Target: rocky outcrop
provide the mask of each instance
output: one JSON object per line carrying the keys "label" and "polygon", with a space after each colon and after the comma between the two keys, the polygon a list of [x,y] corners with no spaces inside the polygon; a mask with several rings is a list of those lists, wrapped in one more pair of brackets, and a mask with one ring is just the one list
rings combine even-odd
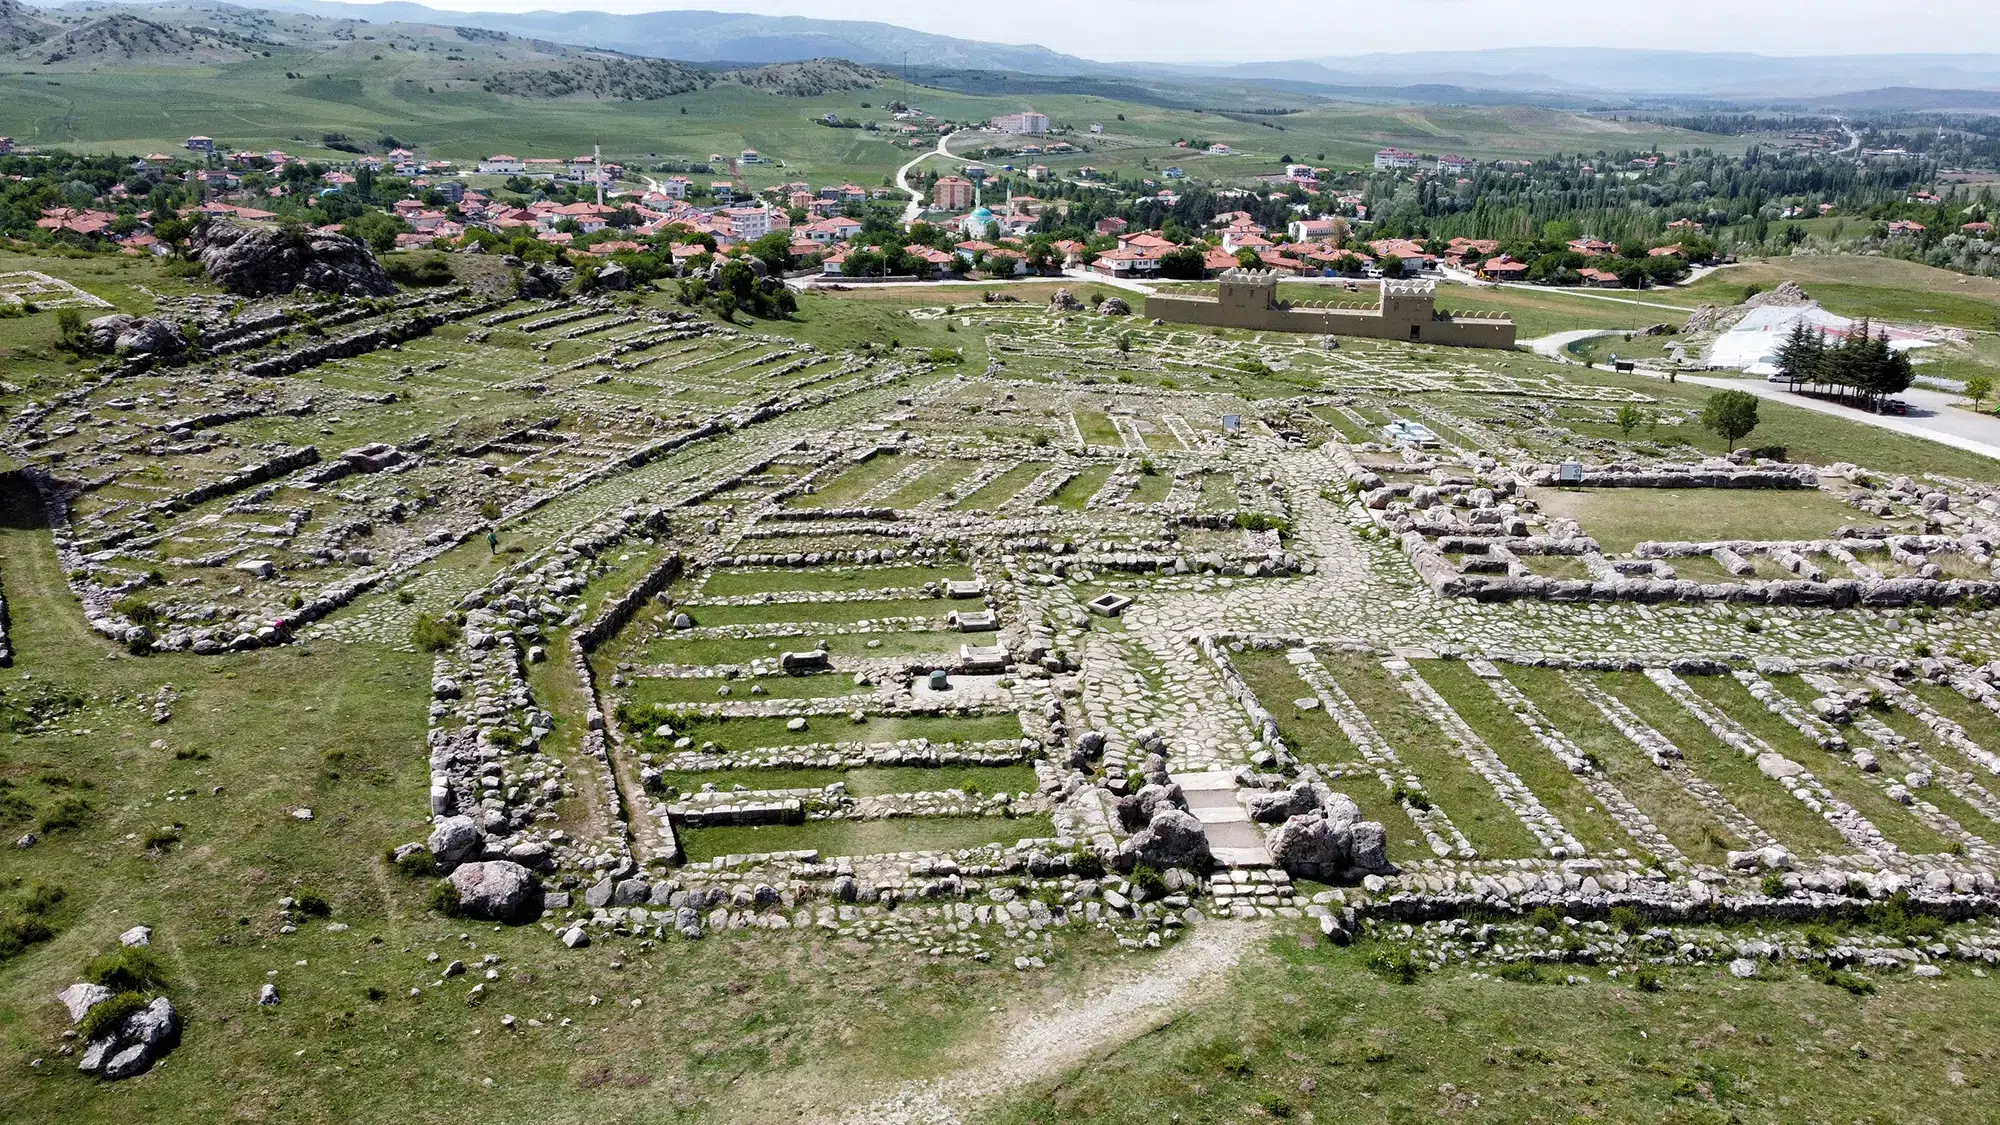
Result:
{"label": "rocky outcrop", "polygon": [[178,1044],[181,1027],[180,1018],[171,1001],[163,996],[154,999],[145,1007],[125,1017],[110,1034],[91,1041],[80,1058],[79,1071],[109,1080],[123,1079],[143,1073]]}
{"label": "rocky outcrop", "polygon": [[1386,832],[1381,824],[1364,820],[1354,800],[1317,782],[1301,782],[1285,790],[1252,798],[1252,817],[1266,823],[1279,821],[1266,843],[1274,861],[1293,874],[1323,879],[1340,880],[1391,870],[1386,857]]}
{"label": "rocky outcrop", "polygon": [[136,317],[126,314],[112,314],[91,320],[87,326],[93,348],[98,351],[131,354],[175,355],[185,350],[188,341],[174,324],[162,319]]}
{"label": "rocky outcrop", "polygon": [[209,219],[195,236],[201,263],[209,279],[233,293],[256,297],[287,294],[301,288],[356,297],[384,297],[395,293],[394,283],[362,242],[341,234],[296,231],[274,226],[250,225],[223,219]]}
{"label": "rocky outcrop", "polygon": [[1178,868],[1200,872],[1207,870],[1211,860],[1209,843],[1200,822],[1188,812],[1171,806],[1160,806],[1148,824],[1125,841],[1118,853],[1118,866],[1126,872],[1141,864],[1158,869]]}
{"label": "rocky outcrop", "polygon": [[1122,298],[1114,296],[1105,299],[1098,307],[1099,314],[1108,317],[1122,317],[1131,315],[1132,311],[1128,303]]}
{"label": "rocky outcrop", "polygon": [[441,871],[450,872],[466,861],[480,856],[484,845],[484,835],[469,815],[452,815],[438,818],[427,842],[428,849]]}

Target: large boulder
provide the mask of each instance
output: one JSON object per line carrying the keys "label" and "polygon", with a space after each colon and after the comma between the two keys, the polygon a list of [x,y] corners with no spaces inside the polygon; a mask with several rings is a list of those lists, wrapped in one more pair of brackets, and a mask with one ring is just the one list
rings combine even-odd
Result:
{"label": "large boulder", "polygon": [[1200,822],[1188,812],[1169,806],[1159,808],[1146,826],[1128,838],[1120,848],[1118,858],[1119,869],[1129,871],[1141,863],[1158,869],[1177,868],[1205,871],[1212,860],[1209,843]]}
{"label": "large boulder", "polygon": [[1279,824],[1291,817],[1322,809],[1334,795],[1322,784],[1310,781],[1301,781],[1286,789],[1273,792],[1259,792],[1250,797],[1248,804],[1251,818],[1264,824]]}
{"label": "large boulder", "polygon": [[126,314],[111,314],[90,320],[87,326],[93,348],[100,352],[173,355],[185,350],[188,341],[174,324],[162,319],[136,317]]}
{"label": "large boulder", "polygon": [[1066,288],[1058,288],[1052,296],[1050,302],[1051,310],[1057,312],[1080,312],[1084,305]]}
{"label": "large boulder", "polygon": [[534,876],[526,867],[512,861],[498,860],[462,864],[453,871],[449,880],[457,895],[459,911],[468,916],[497,921],[513,921],[521,919],[539,903],[539,888]]}
{"label": "large boulder", "polygon": [[448,872],[483,852],[484,835],[470,816],[455,815],[439,818],[436,822],[427,842],[430,851],[441,870]]}
{"label": "large boulder", "polygon": [[1099,304],[1098,310],[1101,315],[1108,317],[1122,317],[1131,315],[1132,311],[1128,303],[1122,298],[1114,296],[1106,299]]}
{"label": "large boulder", "polygon": [[524,299],[545,299],[559,295],[574,276],[573,267],[550,267],[537,263],[528,263],[517,281],[518,295]]}
{"label": "large boulder", "polygon": [[1169,782],[1146,784],[1137,793],[1121,798],[1116,805],[1122,826],[1128,831],[1134,831],[1150,823],[1156,813],[1163,808],[1186,808],[1186,801],[1180,785]]}
{"label": "large boulder", "polygon": [[390,296],[397,290],[386,272],[362,242],[342,234],[291,230],[276,226],[254,225],[212,218],[204,223],[195,237],[201,263],[209,279],[233,293],[256,297],[287,294],[301,288],[356,297]]}

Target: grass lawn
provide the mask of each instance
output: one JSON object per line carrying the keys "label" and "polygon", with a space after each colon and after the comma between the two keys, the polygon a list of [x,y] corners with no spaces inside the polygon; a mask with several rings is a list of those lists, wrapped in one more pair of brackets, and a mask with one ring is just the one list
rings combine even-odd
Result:
{"label": "grass lawn", "polygon": [[[1770,400],[1759,401],[1760,424],[1743,443],[1752,446],[1784,446],[1789,462],[1820,465],[1861,460],[1870,469],[1882,474],[1940,473],[1985,482],[2000,481],[2000,461],[1936,443]],[[1671,384],[1643,376],[1569,367],[1563,377],[1577,383],[1611,386],[1639,392],[1657,400],[1662,408],[1698,411],[1713,389],[1691,384]],[[1692,426],[1681,432],[1707,456],[1726,452],[1713,436]]]}
{"label": "grass lawn", "polygon": [[794,497],[788,505],[795,508],[840,508],[854,505],[869,491],[901,470],[905,463],[898,454],[879,454],[860,464],[842,470],[817,485],[814,490]]}
{"label": "grass lawn", "polygon": [[[858,724],[845,715],[813,716],[804,731],[787,730],[788,719],[781,717],[755,717],[733,718],[693,717],[678,720],[668,719],[677,735],[692,738],[697,747],[712,741],[724,753],[812,743],[855,742],[878,744],[921,738],[940,744],[1020,738],[1022,731],[1017,715],[1010,713],[961,717],[941,716],[870,716]],[[651,730],[640,732],[651,749],[660,749]]]}
{"label": "grass lawn", "polygon": [[1497,796],[1489,783],[1451,750],[1449,740],[1374,659],[1350,654],[1335,654],[1321,657],[1324,665],[1393,749],[1404,765],[1419,778],[1424,794],[1447,815],[1485,859],[1533,857],[1543,853],[1538,840]]}
{"label": "grass lawn", "polygon": [[912,508],[933,499],[949,494],[978,467],[978,462],[969,460],[951,460],[927,471],[882,500],[887,506],[899,509]]}
{"label": "grass lawn", "polygon": [[1175,476],[1168,470],[1156,468],[1153,472],[1142,472],[1127,499],[1127,503],[1144,504],[1164,502],[1171,493]]}
{"label": "grass lawn", "polygon": [[1123,448],[1123,441],[1108,415],[1104,411],[1079,407],[1074,412],[1084,446]]}
{"label": "grass lawn", "polygon": [[[1958,723],[1972,741],[1987,750],[2000,754],[2000,718],[1982,704],[1947,686],[1917,683],[1911,688],[1919,698],[1940,713]],[[1931,746],[1935,739],[1927,737],[1922,740],[1926,746]]]}
{"label": "grass lawn", "polygon": [[1393,864],[1433,858],[1429,848],[1405,810],[1380,783],[1373,770],[1324,709],[1302,711],[1291,705],[1294,699],[1310,697],[1312,693],[1283,653],[1248,650],[1231,654],[1231,660],[1264,705],[1277,720],[1286,743],[1303,762],[1346,770],[1351,775],[1333,782],[1331,786],[1354,800],[1365,818],[1384,825],[1388,857]]}
{"label": "grass lawn", "polygon": [[1113,466],[1105,464],[1087,467],[1043,502],[1066,512],[1081,512],[1092,496],[1103,487],[1113,471]]}
{"label": "grass lawn", "polygon": [[1618,849],[1638,850],[1641,846],[1603,809],[1583,784],[1534,738],[1529,730],[1464,662],[1439,660],[1414,662],[1419,675],[1435,689],[1495,753],[1593,855],[1606,855]]}
{"label": "grass lawn", "polygon": [[1550,515],[1572,517],[1609,553],[1628,553],[1638,542],[1725,539],[1779,540],[1823,538],[1842,525],[1877,525],[1881,521],[1818,490],[1591,488],[1541,488],[1532,490],[1530,496]]}
{"label": "grass lawn", "polygon": [[1672,698],[1640,673],[1604,673],[1596,675],[1600,685],[1626,703],[1636,714],[1680,748],[1689,769],[1715,786],[1730,802],[1801,859],[1854,851],[1831,825],[1776,782],[1760,774],[1756,764],[1722,742]]}
{"label": "grass lawn", "polygon": [[[641,677],[632,681],[624,694],[635,706],[644,707],[657,703],[684,703],[715,702],[723,698],[735,700],[764,698],[775,699],[824,698],[873,693],[873,687],[855,685],[851,675],[830,672],[807,675],[784,675],[730,679],[718,677],[683,678],[671,677]],[[718,696],[718,687],[730,688],[729,697]],[[763,695],[752,694],[752,686],[763,687]]]}
{"label": "grass lawn", "polygon": [[960,510],[993,510],[1004,504],[1049,468],[1049,463],[1032,461],[1018,464],[1006,470],[961,500],[955,507]]}
{"label": "grass lawn", "polygon": [[1669,773],[1660,769],[1568,684],[1559,671],[1509,665],[1506,670],[1509,680],[1529,696],[1549,719],[1581,749],[1595,757],[1606,777],[1647,817],[1673,845],[1692,860],[1719,866],[1725,862],[1727,850],[1741,849],[1747,844],[1684,790]]}
{"label": "grass lawn", "polygon": [[824,820],[802,824],[741,827],[683,828],[677,832],[688,862],[697,863],[727,855],[816,849],[823,856],[857,856],[913,851],[953,851],[992,844],[1011,845],[1020,840],[1054,837],[1053,822],[1045,815],[1029,815],[1020,817],[900,818],[881,820]]}
{"label": "grass lawn", "polygon": [[[1807,767],[1839,799],[1852,806],[1878,828],[1889,841],[1907,853],[1934,854],[1945,851],[1951,842],[1868,782],[1847,756],[1827,753],[1808,740],[1782,718],[1766,709],[1732,676],[1683,676],[1684,681],[1696,692],[1781,753]],[[1960,822],[1970,830],[1978,831],[1976,822]]]}
{"label": "grass lawn", "polygon": [[960,645],[988,646],[996,642],[997,632],[963,633],[939,630],[890,633],[804,635],[773,638],[661,638],[646,645],[644,660],[651,662],[693,666],[702,665],[746,664],[758,658],[775,658],[780,652],[810,649],[824,639],[834,657],[901,657],[955,654]]}
{"label": "grass lawn", "polygon": [[998,767],[965,766],[917,767],[869,767],[850,770],[822,769],[748,769],[668,772],[663,780],[683,793],[697,793],[702,785],[712,783],[720,790],[731,790],[740,785],[751,790],[819,788],[838,782],[845,784],[850,795],[863,796],[916,792],[955,790],[986,794],[1034,792],[1039,783],[1031,764]]}
{"label": "grass lawn", "polygon": [[721,569],[710,572],[699,590],[704,597],[726,597],[765,593],[821,592],[844,593],[872,590],[918,588],[927,583],[969,578],[972,574],[970,567],[887,566],[883,567],[855,567],[836,570],[790,568],[766,570]]}
{"label": "grass lawn", "polygon": [[1788,969],[1766,969],[1756,981],[1733,981],[1719,965],[1658,971],[1661,989],[1648,993],[1586,968],[1587,985],[1563,987],[1564,970],[1542,970],[1542,983],[1512,983],[1456,966],[1422,973],[1408,986],[1367,968],[1380,946],[1306,945],[1288,933],[1272,937],[1264,954],[1247,960],[1232,979],[1231,1002],[1202,1008],[1058,1078],[1033,1085],[981,1118],[996,1125],[1039,1125],[1088,1121],[1098,1125],[1285,1120],[1387,1125],[1434,1120],[1477,1122],[1639,1121],[1689,1125],[1699,1122],[1904,1121],[1915,1104],[1930,1121],[1984,1119],[1987,1091],[1934,1081],[1932,1074],[2000,1056],[2000,984],[1956,969],[1935,985],[1900,974],[1881,976],[1877,993],[1859,998]]}
{"label": "grass lawn", "polygon": [[865,620],[873,621],[888,618],[941,618],[956,606],[977,604],[940,598],[906,598],[878,600],[812,602],[777,602],[742,605],[726,604],[694,604],[681,607],[692,616],[698,626],[713,626],[794,622],[822,624],[850,624]]}
{"label": "grass lawn", "polygon": [[[1673,310],[1582,295],[1577,291],[1556,289],[1542,290],[1471,286],[1445,281],[1437,287],[1437,308],[1463,314],[1501,312],[1515,320],[1518,338],[1524,340],[1577,329],[1639,329],[1662,322],[1679,325],[1686,316]],[[1651,301],[1650,290],[1606,294],[1632,302]]]}

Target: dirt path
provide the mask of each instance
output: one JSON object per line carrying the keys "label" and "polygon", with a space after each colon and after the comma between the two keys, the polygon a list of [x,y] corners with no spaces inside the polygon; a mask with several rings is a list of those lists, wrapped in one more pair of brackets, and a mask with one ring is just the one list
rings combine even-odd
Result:
{"label": "dirt path", "polygon": [[935,1079],[906,1082],[891,1097],[816,1120],[849,1125],[960,1125],[978,1102],[1063,1073],[1166,1024],[1218,988],[1243,955],[1269,933],[1262,924],[1218,921],[1201,925],[1142,972],[1011,1027],[985,1053],[981,1063]]}

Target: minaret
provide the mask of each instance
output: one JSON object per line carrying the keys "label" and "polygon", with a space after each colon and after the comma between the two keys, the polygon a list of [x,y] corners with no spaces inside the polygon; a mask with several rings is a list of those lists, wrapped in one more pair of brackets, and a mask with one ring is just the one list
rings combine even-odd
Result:
{"label": "minaret", "polygon": [[593,177],[596,183],[596,201],[599,206],[604,206],[604,186],[605,178],[601,158],[601,144],[593,143]]}

